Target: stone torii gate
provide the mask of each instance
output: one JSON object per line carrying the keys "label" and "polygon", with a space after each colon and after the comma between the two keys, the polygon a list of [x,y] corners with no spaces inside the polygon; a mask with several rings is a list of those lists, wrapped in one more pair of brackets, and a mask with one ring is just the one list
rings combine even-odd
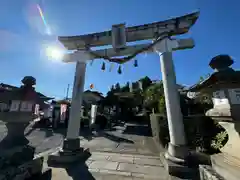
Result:
{"label": "stone torii gate", "polygon": [[[155,52],[159,54],[160,58],[162,77],[164,88],[164,92],[166,100],[166,105],[169,129],[170,137],[170,142],[165,157],[174,162],[181,163],[185,161],[188,154],[188,151],[186,145],[185,134],[183,124],[183,120],[180,107],[179,96],[176,86],[176,79],[173,61],[172,58],[172,51],[180,50],[194,47],[194,43],[192,39],[175,39],[170,37],[173,36],[187,33],[191,27],[196,21],[200,13],[196,12],[179,17],[159,22],[126,28],[124,24],[116,25],[112,25],[112,30],[108,31],[84,35],[78,36],[59,37],[59,41],[69,50],[76,50],[72,53],[66,54],[63,59],[64,62],[76,62],[76,67],[72,97],[72,101],[69,121],[66,139],[65,139],[62,151],[65,156],[58,160],[70,161],[74,160],[83,151],[80,147],[79,133],[80,129],[80,112],[84,87],[86,64],[88,61],[96,59],[104,59],[110,62],[115,63],[122,64],[134,58],[140,53],[151,53]],[[139,40],[154,40],[153,43],[130,46],[126,46],[127,42],[141,41]],[[107,45],[112,45],[113,48],[97,50],[91,50],[91,47],[104,46]],[[74,159],[69,156],[74,154],[75,155]],[[123,58],[118,58],[118,57],[126,56]]]}

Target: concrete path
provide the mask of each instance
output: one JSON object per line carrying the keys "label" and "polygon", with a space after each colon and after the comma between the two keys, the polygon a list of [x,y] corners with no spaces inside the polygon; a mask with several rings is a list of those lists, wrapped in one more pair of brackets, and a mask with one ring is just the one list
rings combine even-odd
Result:
{"label": "concrete path", "polygon": [[72,180],[82,180],[80,179],[89,180],[109,180],[113,179],[122,180],[139,180],[143,179],[152,180],[166,180],[169,178],[168,175],[163,167],[163,165],[159,158],[160,157],[155,156],[135,155],[126,154],[110,153],[96,152],[92,152],[92,156],[84,163],[75,164],[74,167],[66,168],[62,168],[60,167],[56,168],[52,168],[52,180],[62,179],[63,180],[67,179]]}

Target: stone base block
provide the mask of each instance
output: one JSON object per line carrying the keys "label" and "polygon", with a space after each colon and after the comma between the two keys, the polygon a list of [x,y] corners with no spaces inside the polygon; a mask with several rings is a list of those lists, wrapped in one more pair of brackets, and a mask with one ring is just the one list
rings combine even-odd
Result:
{"label": "stone base block", "polygon": [[212,166],[215,171],[221,176],[226,179],[231,180],[239,180],[240,178],[240,159],[238,159],[238,158],[225,153],[222,153],[218,154],[211,156]]}
{"label": "stone base block", "polygon": [[186,147],[188,146],[182,146],[174,145],[170,143],[169,142],[168,147],[167,153],[165,153],[166,160],[167,159],[171,161],[176,162],[178,164],[183,164],[187,163],[186,161],[190,155],[190,152],[188,148]]}
{"label": "stone base block", "polygon": [[43,166],[43,158],[38,158],[36,159],[35,159],[25,163],[18,166],[11,165],[3,167],[0,171],[0,180],[11,179],[26,180],[24,179],[30,178],[36,174],[40,174],[42,172]]}
{"label": "stone base block", "polygon": [[0,169],[2,169],[9,165],[14,166],[18,166],[27,162],[31,161],[34,157],[35,148],[29,145],[24,145],[26,146],[19,146],[9,149],[1,149],[0,152],[1,157],[0,158]]}
{"label": "stone base block", "polygon": [[52,178],[52,169],[51,168],[47,168],[45,169],[40,173],[35,174],[32,176],[26,179],[27,180],[51,180]]}
{"label": "stone base block", "polygon": [[199,165],[199,172],[200,180],[224,180],[221,176],[214,171],[211,166],[207,165]]}
{"label": "stone base block", "polygon": [[83,148],[79,148],[78,150],[72,151],[61,150],[58,152],[52,154],[48,156],[48,163],[50,166],[52,165],[66,163],[73,163],[79,161],[85,161],[90,155],[90,153],[88,149],[84,150]]}
{"label": "stone base block", "polygon": [[160,156],[160,158],[165,168],[169,174],[169,175],[174,176],[181,177],[179,178],[184,178],[193,179],[198,176],[198,172],[197,168],[189,167],[186,162],[183,164],[172,161],[167,158],[166,157],[165,153],[161,153]]}
{"label": "stone base block", "polygon": [[78,138],[74,139],[65,139],[63,143],[63,150],[66,151],[77,151],[81,150],[80,147],[80,139]]}

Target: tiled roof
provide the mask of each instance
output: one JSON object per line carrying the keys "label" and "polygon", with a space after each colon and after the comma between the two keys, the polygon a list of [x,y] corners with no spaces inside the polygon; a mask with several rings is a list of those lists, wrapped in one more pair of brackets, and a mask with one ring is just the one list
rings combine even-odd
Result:
{"label": "tiled roof", "polygon": [[[3,83],[0,83],[0,89],[5,90],[15,90],[20,88],[12,85],[11,85]],[[37,92],[37,93],[41,98],[45,98],[51,100],[49,99],[53,99],[55,98],[51,98],[46,96],[41,93]]]}

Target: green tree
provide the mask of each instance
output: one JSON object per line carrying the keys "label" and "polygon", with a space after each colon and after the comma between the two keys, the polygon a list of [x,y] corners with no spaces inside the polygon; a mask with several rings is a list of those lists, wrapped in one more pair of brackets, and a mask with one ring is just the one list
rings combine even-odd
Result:
{"label": "green tree", "polygon": [[164,96],[164,93],[163,84],[161,81],[160,83],[156,83],[147,88],[145,92],[144,93],[144,106],[148,109],[154,110],[155,112],[159,112],[159,109],[158,109],[160,97]]}
{"label": "green tree", "polygon": [[166,111],[165,98],[163,94],[162,96],[160,96],[158,103],[158,111],[163,114],[166,114]]}
{"label": "green tree", "polygon": [[121,88],[119,83],[118,83],[116,84],[115,85],[115,90],[116,92],[120,92]]}
{"label": "green tree", "polygon": [[212,75],[209,73],[208,74],[204,76],[200,76],[199,81],[199,82],[203,82],[204,81]]}
{"label": "green tree", "polygon": [[142,82],[142,86],[143,90],[145,90],[152,84],[152,80],[147,76],[144,76],[146,77],[139,79],[141,80],[138,80]]}
{"label": "green tree", "polygon": [[[200,104],[204,110],[204,112],[206,108],[206,110],[210,109],[213,104],[212,101],[211,94],[210,94],[199,92],[200,93],[195,93],[197,94],[195,98],[194,99],[195,103]],[[199,84],[200,83],[204,81],[212,75],[210,74],[208,74],[204,76],[200,76],[199,80]]]}
{"label": "green tree", "polygon": [[110,91],[110,92],[114,92],[115,88],[114,85],[112,85]]}
{"label": "green tree", "polygon": [[121,92],[129,92],[130,91],[129,86],[129,82],[128,82],[121,88]]}

